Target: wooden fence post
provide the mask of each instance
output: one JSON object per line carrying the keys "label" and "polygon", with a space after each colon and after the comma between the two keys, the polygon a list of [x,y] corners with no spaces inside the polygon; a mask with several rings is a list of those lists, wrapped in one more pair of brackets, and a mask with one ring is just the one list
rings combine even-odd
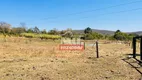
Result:
{"label": "wooden fence post", "polygon": [[99,57],[99,52],[98,45],[98,41],[96,41],[96,53],[98,59]]}
{"label": "wooden fence post", "polygon": [[136,38],[133,38],[133,58],[136,58]]}
{"label": "wooden fence post", "polygon": [[140,38],[140,60],[142,60],[142,38]]}
{"label": "wooden fence post", "polygon": [[84,51],[85,49],[85,40],[84,42]]}

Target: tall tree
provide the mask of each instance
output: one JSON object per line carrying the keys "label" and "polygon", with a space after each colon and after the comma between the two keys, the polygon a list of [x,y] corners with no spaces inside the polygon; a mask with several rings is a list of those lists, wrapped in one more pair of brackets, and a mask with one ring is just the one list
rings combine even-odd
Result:
{"label": "tall tree", "polygon": [[11,25],[5,22],[0,22],[0,33],[3,33],[5,35],[10,33],[11,29]]}
{"label": "tall tree", "polygon": [[85,34],[92,33],[92,29],[89,27],[87,27],[84,31]]}
{"label": "tall tree", "polygon": [[118,33],[122,31],[118,30],[114,33]]}
{"label": "tall tree", "polygon": [[34,33],[40,33],[40,31],[38,27],[36,25],[35,28],[33,28]]}

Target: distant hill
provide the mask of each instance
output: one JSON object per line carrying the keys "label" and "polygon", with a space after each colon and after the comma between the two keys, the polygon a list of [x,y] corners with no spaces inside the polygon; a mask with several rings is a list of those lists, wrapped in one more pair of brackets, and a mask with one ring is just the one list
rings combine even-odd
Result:
{"label": "distant hill", "polygon": [[[104,30],[92,29],[93,32],[98,32],[96,33],[104,34],[113,35],[115,32],[116,31]],[[73,30],[73,32],[79,34],[83,34],[84,32],[84,30]],[[138,31],[134,32],[125,32],[129,34],[132,33],[140,35],[142,35],[142,31]]]}
{"label": "distant hill", "polygon": [[[115,31],[104,30],[92,29],[93,32],[96,32],[102,34],[106,34],[113,35]],[[78,34],[83,34],[84,32],[84,30],[74,30],[72,31]]]}
{"label": "distant hill", "polygon": [[142,31],[138,31],[136,32],[131,32],[129,33],[139,34],[137,35],[142,35]]}

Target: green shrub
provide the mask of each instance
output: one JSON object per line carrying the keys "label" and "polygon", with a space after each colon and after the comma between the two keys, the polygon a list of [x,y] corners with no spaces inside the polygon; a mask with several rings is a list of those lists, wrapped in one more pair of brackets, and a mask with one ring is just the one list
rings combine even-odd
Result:
{"label": "green shrub", "polygon": [[56,35],[52,35],[46,34],[42,34],[30,33],[22,33],[21,36],[28,38],[34,38],[47,39],[60,39],[61,37],[62,36]]}

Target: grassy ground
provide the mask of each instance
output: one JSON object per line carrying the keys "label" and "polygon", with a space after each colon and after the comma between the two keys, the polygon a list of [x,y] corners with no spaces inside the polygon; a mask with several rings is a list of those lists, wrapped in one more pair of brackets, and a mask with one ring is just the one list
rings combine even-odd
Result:
{"label": "grassy ground", "polygon": [[85,51],[59,51],[57,46],[61,43],[58,41],[44,41],[31,39],[21,38],[7,38],[6,41],[2,39],[0,39],[0,80],[138,80],[142,77],[140,73],[142,70],[141,71],[141,66],[133,59],[128,59],[127,57],[132,51],[131,47],[125,44],[113,44],[115,43],[107,44],[100,44],[99,47],[100,57],[101,58],[97,59],[95,53],[95,48],[91,46],[87,46]]}

